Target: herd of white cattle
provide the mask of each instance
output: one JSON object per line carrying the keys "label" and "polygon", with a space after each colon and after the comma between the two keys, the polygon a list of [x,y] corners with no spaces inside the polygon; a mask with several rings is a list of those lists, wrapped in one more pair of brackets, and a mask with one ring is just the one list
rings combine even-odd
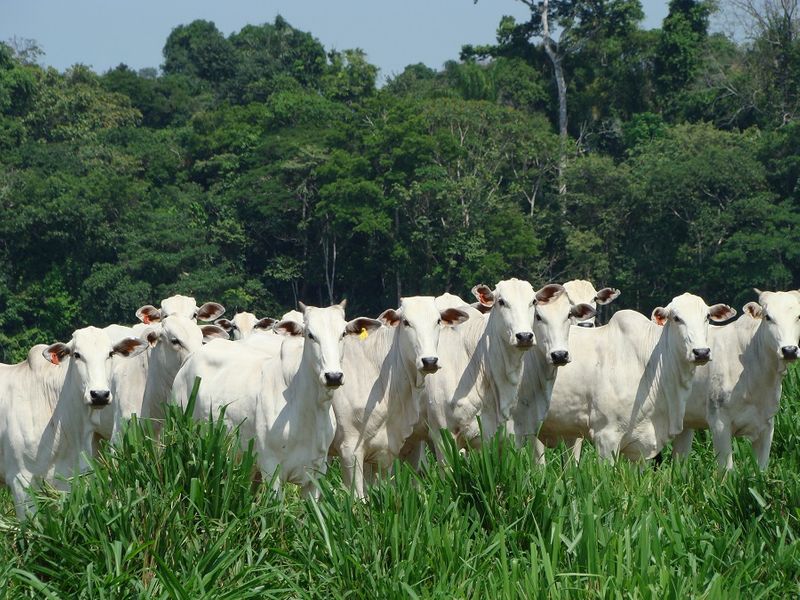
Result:
{"label": "herd of white cattle", "polygon": [[758,301],[745,304],[741,318],[728,324],[708,326],[732,319],[737,311],[724,304],[707,305],[702,298],[685,292],[647,317],[630,309],[617,311],[605,326],[595,326],[596,305],[612,302],[620,292],[609,287],[598,291],[587,280],[546,285],[537,291],[526,281],[511,278],[491,287],[475,285],[472,305],[453,295],[408,297],[376,318],[345,319],[345,302],[324,308],[301,306],[277,321],[243,312],[224,320],[222,305],[211,302],[198,307],[194,297],[175,296],[137,310],[138,325],[77,329],[69,342],[34,346],[22,364],[0,366],[0,468],[22,519],[30,507],[29,488],[46,481],[62,489],[69,486],[69,477],[85,469],[99,437],[115,441],[124,422],[134,414],[152,420],[157,430],[165,404],[173,399],[185,406],[197,377],[201,379],[194,411],[195,418],[217,417],[223,406],[226,425],[239,428],[244,445],[253,440],[262,474],[278,488],[291,481],[312,497],[331,457],[339,456],[345,483],[363,498],[367,486],[399,458],[419,467],[427,444],[442,459],[442,433],[447,429],[462,449],[473,448],[505,426],[520,445],[531,443],[538,461],[544,461],[544,448],[564,440],[578,459],[583,438],[592,441],[601,457],[612,460],[621,455],[636,460],[653,458],[673,438],[676,453],[688,455],[695,429],[710,429],[720,468],[732,469],[732,437],[750,438],[759,466],[766,468],[787,364],[799,358],[800,292],[758,292]]}

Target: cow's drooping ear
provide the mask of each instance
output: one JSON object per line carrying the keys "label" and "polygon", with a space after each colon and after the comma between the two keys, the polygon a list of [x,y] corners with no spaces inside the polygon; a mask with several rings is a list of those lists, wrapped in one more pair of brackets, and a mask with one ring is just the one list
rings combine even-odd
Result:
{"label": "cow's drooping ear", "polygon": [[597,292],[594,299],[598,305],[605,305],[610,303],[614,301],[620,294],[620,290],[615,288],[605,287]]}
{"label": "cow's drooping ear", "polygon": [[[299,336],[303,335],[305,329],[303,325],[291,320],[284,320],[277,323],[273,328],[276,334],[288,336]],[[302,308],[306,308],[304,304]]]}
{"label": "cow's drooping ear", "polygon": [[144,331],[140,339],[146,340],[150,347],[155,347],[159,343],[160,335],[160,331],[154,328],[151,328]]}
{"label": "cow's drooping ear", "polygon": [[159,322],[161,319],[161,311],[153,306],[151,305],[145,305],[136,310],[136,317],[145,324],[151,324]]}
{"label": "cow's drooping ear", "polygon": [[480,302],[476,302],[469,305],[471,306],[480,312],[480,313],[485,314],[489,313],[491,311],[491,307],[490,306],[486,306],[480,303]]}
{"label": "cow's drooping ear", "polygon": [[225,307],[218,303],[214,302],[206,302],[196,311],[196,319],[203,321],[212,321],[222,316],[225,312]]}
{"label": "cow's drooping ear", "polygon": [[228,319],[224,318],[219,318],[213,323],[220,327],[229,333],[236,328],[236,324]]}
{"label": "cow's drooping ear", "polygon": [[570,312],[570,316],[582,321],[595,317],[596,311],[592,306],[586,303],[581,303],[571,307]]}
{"label": "cow's drooping ear", "polygon": [[651,316],[651,320],[655,323],[660,326],[664,326],[667,322],[669,318],[670,314],[670,310],[666,308],[662,307],[656,307],[652,312]]}
{"label": "cow's drooping ear", "polygon": [[63,358],[71,353],[71,351],[68,345],[60,342],[57,342],[49,346],[42,351],[43,357],[54,365],[59,365]]}
{"label": "cow's drooping ear", "polygon": [[363,317],[359,317],[348,322],[345,329],[345,333],[349,335],[361,335],[376,330],[382,326],[382,322],[379,320]]}
{"label": "cow's drooping ear", "polygon": [[565,288],[559,284],[549,284],[544,286],[541,290],[537,291],[535,295],[535,302],[538,304],[546,304],[556,299],[566,292]]}
{"label": "cow's drooping ear", "polygon": [[112,350],[112,355],[119,355],[128,358],[134,357],[145,351],[149,346],[148,342],[139,338],[132,337],[128,337],[115,344]]}
{"label": "cow's drooping ear", "polygon": [[440,312],[440,317],[443,323],[450,326],[454,326],[469,320],[469,314],[462,310],[455,308],[448,308]]}
{"label": "cow's drooping ear", "polygon": [[751,301],[744,305],[743,309],[743,313],[748,315],[754,319],[761,319],[763,311],[761,305],[756,302]]}
{"label": "cow's drooping ear", "polygon": [[488,308],[492,307],[495,301],[494,293],[486,284],[478,284],[471,289],[472,293],[481,305]]}
{"label": "cow's drooping ear", "polygon": [[393,309],[387,309],[382,313],[378,316],[378,320],[388,327],[395,327],[399,325],[402,320],[402,316],[397,310]]}
{"label": "cow's drooping ear", "polygon": [[229,339],[229,335],[223,328],[216,325],[211,324],[209,325],[204,325],[200,327],[203,334],[203,343],[207,343],[214,339]]}
{"label": "cow's drooping ear", "polygon": [[720,303],[709,307],[709,317],[711,321],[718,322],[726,321],[736,316],[737,312],[735,309],[725,304]]}
{"label": "cow's drooping ear", "polygon": [[267,317],[260,319],[255,323],[253,328],[261,330],[267,330],[271,329],[273,325],[277,322],[277,319]]}

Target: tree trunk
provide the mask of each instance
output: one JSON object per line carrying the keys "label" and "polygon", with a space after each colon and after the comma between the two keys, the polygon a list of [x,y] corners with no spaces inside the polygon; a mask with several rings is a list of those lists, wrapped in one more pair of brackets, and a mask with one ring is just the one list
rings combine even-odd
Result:
{"label": "tree trunk", "polygon": [[563,57],[559,52],[559,48],[550,35],[549,24],[549,0],[545,0],[539,5],[542,23],[542,36],[544,49],[553,66],[556,81],[559,107],[559,129],[560,143],[558,169],[559,191],[560,196],[566,194],[566,183],[564,174],[566,169],[567,129],[567,90],[563,68]]}

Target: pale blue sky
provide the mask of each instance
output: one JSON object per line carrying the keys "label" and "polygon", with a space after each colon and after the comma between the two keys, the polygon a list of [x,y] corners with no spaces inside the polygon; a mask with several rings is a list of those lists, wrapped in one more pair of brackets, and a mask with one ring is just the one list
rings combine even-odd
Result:
{"label": "pale blue sky", "polygon": [[[12,36],[35,39],[46,52],[43,62],[62,70],[78,62],[88,64],[100,73],[123,62],[135,69],[161,66],[161,50],[172,28],[199,18],[213,21],[226,36],[245,25],[271,22],[278,13],[295,27],[312,33],[328,49],[363,48],[370,61],[381,68],[381,79],[401,72],[406,65],[421,62],[438,69],[447,60],[457,58],[462,45],[494,42],[496,27],[502,14],[510,14],[522,18],[526,13],[524,5],[514,0],[482,0],[476,4],[467,0],[255,0],[0,0],[0,40],[9,40]],[[643,0],[646,16],[644,28],[658,27],[667,11],[667,0]]]}

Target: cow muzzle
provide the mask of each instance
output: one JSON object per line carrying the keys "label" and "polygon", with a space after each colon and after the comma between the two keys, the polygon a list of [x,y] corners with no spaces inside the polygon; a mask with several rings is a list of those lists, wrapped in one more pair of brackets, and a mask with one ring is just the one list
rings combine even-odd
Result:
{"label": "cow muzzle", "polygon": [[694,348],[692,350],[693,362],[700,364],[705,364],[711,360],[711,352],[710,348]]}
{"label": "cow muzzle", "polygon": [[90,397],[90,403],[93,408],[101,408],[106,406],[110,404],[111,400],[111,394],[109,390],[91,390],[89,395]]}
{"label": "cow muzzle", "polygon": [[595,324],[593,320],[589,320],[591,321],[581,321],[575,324],[579,327],[586,328],[594,328]]}
{"label": "cow muzzle", "polygon": [[523,348],[527,349],[533,346],[534,334],[531,332],[520,332],[515,334],[515,340],[516,338],[515,346],[519,348]]}
{"label": "cow muzzle", "polygon": [[564,350],[558,350],[550,353],[550,357],[552,362],[555,366],[564,366],[570,362],[570,356],[568,351]]}
{"label": "cow muzzle", "polygon": [[343,385],[344,379],[343,381],[344,376],[342,372],[325,372],[324,375],[325,384],[327,387],[334,388],[341,387],[339,386]]}
{"label": "cow muzzle", "polygon": [[421,360],[422,366],[420,370],[426,373],[434,373],[440,368],[438,365],[438,357],[422,357]]}
{"label": "cow muzzle", "polygon": [[794,361],[800,357],[800,351],[796,345],[792,345],[788,346],[783,346],[781,349],[781,354],[783,359],[787,361]]}

